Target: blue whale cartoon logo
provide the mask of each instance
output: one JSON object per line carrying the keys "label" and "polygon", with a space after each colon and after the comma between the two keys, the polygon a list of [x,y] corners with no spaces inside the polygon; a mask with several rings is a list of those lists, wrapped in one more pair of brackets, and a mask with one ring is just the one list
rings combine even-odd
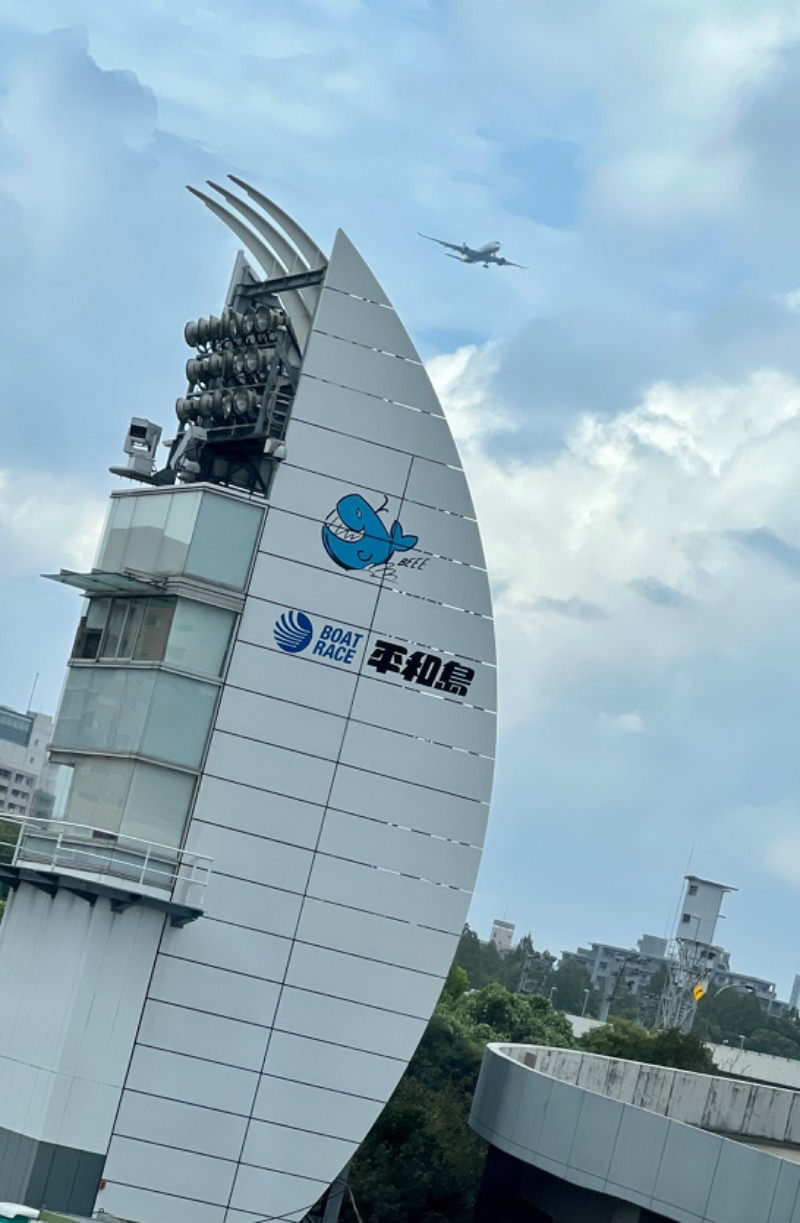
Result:
{"label": "blue whale cartoon logo", "polygon": [[387,564],[395,553],[413,549],[419,540],[417,536],[404,534],[399,521],[395,520],[388,532],[379,515],[385,508],[386,503],[377,511],[359,494],[348,494],[340,499],[322,527],[322,540],[327,553],[338,566],[349,571],[363,570]]}

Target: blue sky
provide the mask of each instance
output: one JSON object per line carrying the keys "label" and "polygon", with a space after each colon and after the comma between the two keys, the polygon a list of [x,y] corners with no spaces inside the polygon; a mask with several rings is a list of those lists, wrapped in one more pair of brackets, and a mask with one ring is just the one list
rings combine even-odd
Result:
{"label": "blue sky", "polygon": [[[479,508],[497,600],[503,725],[493,816],[472,919],[482,929],[503,914],[556,952],[590,939],[631,943],[641,932],[666,933],[685,866],[740,888],[727,902],[723,936],[738,969],[776,978],[785,995],[800,964],[794,934],[800,902],[800,662],[797,649],[800,590],[800,178],[795,151],[800,95],[800,12],[787,0],[731,0],[708,7],[682,0],[575,0],[569,5],[509,0],[491,15],[477,0],[300,0],[279,7],[260,0],[119,0],[0,0],[0,361],[3,674],[2,701],[23,706],[39,671],[38,704],[54,709],[78,609],[73,598],[36,575],[89,560],[127,422],[136,413],[168,423],[182,377],[182,323],[221,301],[236,246],[183,187],[237,172],[274,195],[326,246],[342,224],[373,266],[426,357],[457,432]],[[416,238],[416,230],[478,243],[495,237],[529,272],[462,268]]]}

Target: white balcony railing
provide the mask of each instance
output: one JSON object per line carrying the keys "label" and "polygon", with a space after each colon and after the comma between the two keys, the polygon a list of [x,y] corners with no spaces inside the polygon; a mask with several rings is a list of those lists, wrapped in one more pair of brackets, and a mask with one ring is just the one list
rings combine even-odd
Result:
{"label": "white balcony railing", "polygon": [[202,909],[205,890],[210,876],[212,859],[206,856],[91,826],[60,821],[10,816],[3,813],[0,818],[5,823],[17,825],[20,830],[12,860],[12,866],[50,872],[118,887],[125,891]]}

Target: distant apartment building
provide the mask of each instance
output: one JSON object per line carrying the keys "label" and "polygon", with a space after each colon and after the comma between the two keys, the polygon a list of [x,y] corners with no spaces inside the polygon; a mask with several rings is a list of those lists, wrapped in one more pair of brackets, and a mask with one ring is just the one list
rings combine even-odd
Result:
{"label": "distant apartment building", "polygon": [[666,939],[646,934],[639,939],[635,948],[617,946],[592,942],[589,947],[579,947],[575,952],[563,951],[561,957],[562,962],[571,960],[580,963],[588,972],[593,986],[602,992],[606,987],[610,978],[615,977],[629,965],[636,968],[635,975],[632,971],[629,987],[631,993],[635,994],[648,984],[666,962],[668,943]]}
{"label": "distant apartment building", "polygon": [[53,728],[53,719],[47,714],[31,712],[24,713],[5,706],[0,706],[0,814],[6,813],[18,817],[48,818],[53,815],[59,789],[63,783],[65,770],[49,761],[47,751]]}
{"label": "distant apartment building", "polygon": [[489,941],[494,944],[497,949],[501,954],[512,950],[515,931],[515,925],[503,920],[495,919],[492,926]]}
{"label": "distant apartment building", "polygon": [[[669,946],[668,940],[650,935],[643,935],[638,941],[635,949],[594,942],[573,952],[562,951],[561,961],[576,961],[585,967],[595,988],[603,993],[610,978],[622,972],[628,979],[628,992],[637,995],[668,962]],[[742,994],[753,994],[768,1014],[774,1018],[783,1018],[800,1000],[800,976],[796,977],[790,1003],[778,1001],[776,985],[772,981],[730,970],[730,952],[716,945],[711,949],[715,954],[715,969],[710,981],[713,989],[731,988]]]}

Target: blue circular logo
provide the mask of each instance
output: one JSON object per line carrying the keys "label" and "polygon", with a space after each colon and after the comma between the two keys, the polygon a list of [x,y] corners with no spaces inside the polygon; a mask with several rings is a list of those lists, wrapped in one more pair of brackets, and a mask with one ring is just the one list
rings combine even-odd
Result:
{"label": "blue circular logo", "polygon": [[290,611],[282,614],[275,623],[274,630],[274,639],[281,650],[293,654],[299,653],[306,649],[312,640],[314,631],[312,623],[304,613],[296,611]]}

